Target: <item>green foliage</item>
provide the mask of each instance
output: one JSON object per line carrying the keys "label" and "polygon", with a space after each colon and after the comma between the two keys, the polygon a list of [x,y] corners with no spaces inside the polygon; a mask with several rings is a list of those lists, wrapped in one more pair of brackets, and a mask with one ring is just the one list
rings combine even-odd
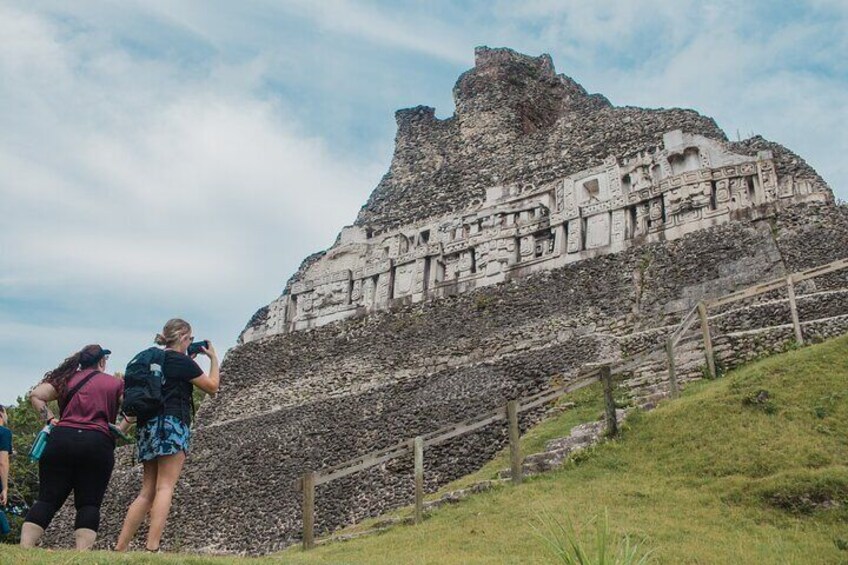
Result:
{"label": "green foliage", "polygon": [[483,311],[487,309],[491,305],[493,301],[491,297],[483,294],[478,294],[474,299],[474,306],[477,311]]}
{"label": "green foliage", "polygon": [[638,267],[644,279],[644,274],[650,267],[654,260],[653,253],[649,250],[645,250],[642,254],[639,259]]}
{"label": "green foliage", "polygon": [[[545,420],[537,426],[527,431],[521,438],[521,449],[523,454],[528,454],[542,451],[548,441],[564,436],[564,430],[570,431],[572,427],[585,423],[595,421],[603,417],[604,405],[603,389],[600,383],[595,383],[562,398],[559,404],[565,404],[569,407],[560,413]],[[462,478],[446,486],[441,490],[445,492],[458,489],[480,481],[497,478],[499,471],[510,466],[509,450],[507,446],[490,462],[485,465],[478,471]]]}
{"label": "green foliage", "polygon": [[[396,527],[385,533],[341,544],[329,544],[310,552],[288,551],[282,555],[296,563],[387,563],[410,562],[459,563],[551,563],[551,555],[531,527],[542,507],[559,516],[592,516],[609,507],[609,532],[629,533],[638,540],[650,539],[651,559],[659,563],[844,563],[848,544],[844,526],[848,521],[848,501],[844,497],[848,456],[848,402],[839,400],[848,379],[848,340],[847,336],[753,363],[729,373],[724,379],[689,383],[679,400],[661,403],[653,412],[630,414],[619,438],[580,452],[558,471],[527,479],[519,488],[505,485],[433,513],[424,524],[413,527]],[[543,430],[545,438],[567,435],[578,412],[591,421],[599,418],[603,408],[600,386],[584,394],[593,394],[593,407],[576,407],[542,423],[522,438],[522,453],[534,453],[542,447],[536,435],[531,446],[524,441]],[[588,527],[577,538],[586,552],[592,550],[598,536]],[[768,391],[769,398],[747,406],[744,399],[756,400],[760,391]],[[491,477],[492,466],[474,475],[477,480]],[[825,418],[816,416],[815,406],[825,407]],[[779,409],[767,414],[769,400]],[[504,458],[497,467],[508,467]],[[614,536],[612,547],[621,541]]]}
{"label": "green foliage", "polygon": [[571,520],[567,518],[563,521],[548,512],[538,514],[535,521],[531,526],[535,533],[559,563],[567,565],[642,565],[649,562],[650,551],[643,550],[638,543],[634,543],[629,535],[620,536],[617,542],[611,533],[607,513],[602,521],[595,517],[590,522],[596,522],[596,530],[593,544],[589,544],[578,535]]}
{"label": "green foliage", "polygon": [[834,411],[840,403],[844,402],[845,392],[843,391],[833,391],[821,396],[813,410],[818,419],[824,419],[834,412]]}
{"label": "green foliage", "polygon": [[7,543],[18,543],[20,532],[20,526],[26,512],[34,501],[38,491],[38,466],[29,459],[28,454],[35,438],[44,425],[39,416],[25,397],[18,397],[14,406],[8,408],[9,421],[7,425],[13,431],[13,453],[10,459],[9,490],[9,500],[7,511],[12,529],[11,533],[6,536],[0,536],[0,541]]}
{"label": "green foliage", "polygon": [[[727,370],[724,364],[718,359],[714,357],[715,378],[719,379],[725,376]],[[705,364],[699,367],[702,379],[708,380],[712,380],[713,378],[709,371],[709,367]]]}
{"label": "green foliage", "polygon": [[206,399],[208,395],[200,389],[196,387],[193,387],[193,402],[196,409],[200,409],[199,408],[202,402]]}

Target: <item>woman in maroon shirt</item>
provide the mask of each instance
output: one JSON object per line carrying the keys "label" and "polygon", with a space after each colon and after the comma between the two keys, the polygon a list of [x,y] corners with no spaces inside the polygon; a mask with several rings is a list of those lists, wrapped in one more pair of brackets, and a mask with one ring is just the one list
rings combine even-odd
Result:
{"label": "woman in maroon shirt", "polygon": [[[114,465],[114,439],[108,425],[116,422],[123,391],[123,381],[104,372],[110,351],[98,345],[88,345],[64,361],[59,367],[47,373],[41,383],[30,392],[30,402],[46,422],[54,424],[48,443],[39,461],[39,492],[37,500],[27,514],[21,533],[21,547],[34,547],[58,510],[73,490],[76,511],[75,536],[77,549],[90,549],[95,542],[100,519],[100,508]],[[57,399],[60,409],[60,418],[55,418],[47,403]]]}

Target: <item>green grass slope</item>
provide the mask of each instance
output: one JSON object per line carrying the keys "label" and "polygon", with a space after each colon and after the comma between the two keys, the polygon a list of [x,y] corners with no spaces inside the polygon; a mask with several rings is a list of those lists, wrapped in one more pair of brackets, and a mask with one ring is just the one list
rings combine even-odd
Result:
{"label": "green grass slope", "polygon": [[[598,518],[605,518],[614,537],[627,535],[651,552],[652,563],[848,563],[848,335],[831,341],[753,363],[717,381],[692,384],[680,400],[665,403],[650,413],[636,413],[628,421],[620,437],[582,454],[559,471],[530,479],[520,486],[505,485],[434,513],[420,526],[396,526],[387,532],[348,542],[330,544],[308,552],[293,549],[272,557],[244,562],[305,563],[551,563],[553,558],[537,531],[553,521],[570,521],[582,542],[592,544]],[[0,563],[114,563],[203,562],[186,556],[124,558],[101,552],[85,555],[43,551],[27,552],[0,547]],[[587,392],[574,409],[530,432],[524,439],[527,453],[542,445],[545,438],[566,434],[575,421],[597,417],[598,401]],[[474,475],[482,479],[504,465],[501,460]],[[241,558],[215,560],[219,563],[242,562]]]}
{"label": "green grass slope", "polygon": [[611,532],[641,541],[658,563],[848,563],[848,335],[838,339],[757,362],[732,373],[722,380],[691,385],[680,400],[663,404],[652,412],[632,415],[619,439],[599,446],[562,470],[529,480],[519,487],[506,486],[437,512],[422,525],[397,527],[383,534],[304,552],[286,552],[296,563],[546,563],[553,558],[535,531],[551,520],[570,521],[581,538],[591,544],[596,528],[592,518],[607,515]]}

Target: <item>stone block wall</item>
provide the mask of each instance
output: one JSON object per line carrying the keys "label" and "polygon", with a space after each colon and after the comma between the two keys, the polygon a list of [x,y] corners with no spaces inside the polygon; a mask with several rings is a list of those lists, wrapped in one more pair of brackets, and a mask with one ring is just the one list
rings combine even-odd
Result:
{"label": "stone block wall", "polygon": [[[783,352],[797,345],[787,298],[775,299],[728,310],[709,316],[709,322],[717,366],[721,373],[761,357]],[[648,359],[626,376],[623,385],[637,404],[647,404],[667,396],[669,389],[666,354],[663,349],[667,338],[677,329],[674,324],[626,335],[619,339],[623,357],[639,354],[649,354]],[[848,287],[841,290],[815,292],[797,297],[797,305],[805,343],[815,343],[845,333],[848,329]],[[700,323],[696,320],[691,329],[685,333],[675,349],[675,361],[678,384],[702,378],[707,370]]]}

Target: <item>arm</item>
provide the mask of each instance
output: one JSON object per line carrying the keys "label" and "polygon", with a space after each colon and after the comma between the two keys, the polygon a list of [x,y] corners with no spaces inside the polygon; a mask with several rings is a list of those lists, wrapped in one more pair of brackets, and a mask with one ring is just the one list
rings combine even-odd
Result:
{"label": "arm", "polygon": [[134,423],[128,418],[122,417],[118,423],[117,426],[123,434],[127,434],[129,430]]}
{"label": "arm", "polygon": [[[135,418],[131,418],[126,416],[123,412],[119,412],[117,419],[118,420],[116,424],[118,428],[122,433],[126,434],[135,422]],[[120,394],[118,401],[118,407],[122,406],[123,402],[123,394]]]}
{"label": "arm", "polygon": [[5,451],[0,451],[0,483],[2,486],[0,489],[0,505],[5,506],[8,501],[8,490],[9,482],[8,480],[10,463],[9,460],[9,452]]}
{"label": "arm", "polygon": [[208,348],[202,348],[200,352],[210,358],[210,369],[208,374],[204,373],[198,377],[189,381],[195,386],[208,394],[214,394],[218,392],[220,383],[219,366],[219,362],[215,350],[210,341]]}
{"label": "arm", "polygon": [[52,412],[48,407],[48,403],[59,398],[55,389],[50,383],[41,383],[34,388],[30,393],[30,401],[33,407],[42,419],[47,423],[56,419]]}

